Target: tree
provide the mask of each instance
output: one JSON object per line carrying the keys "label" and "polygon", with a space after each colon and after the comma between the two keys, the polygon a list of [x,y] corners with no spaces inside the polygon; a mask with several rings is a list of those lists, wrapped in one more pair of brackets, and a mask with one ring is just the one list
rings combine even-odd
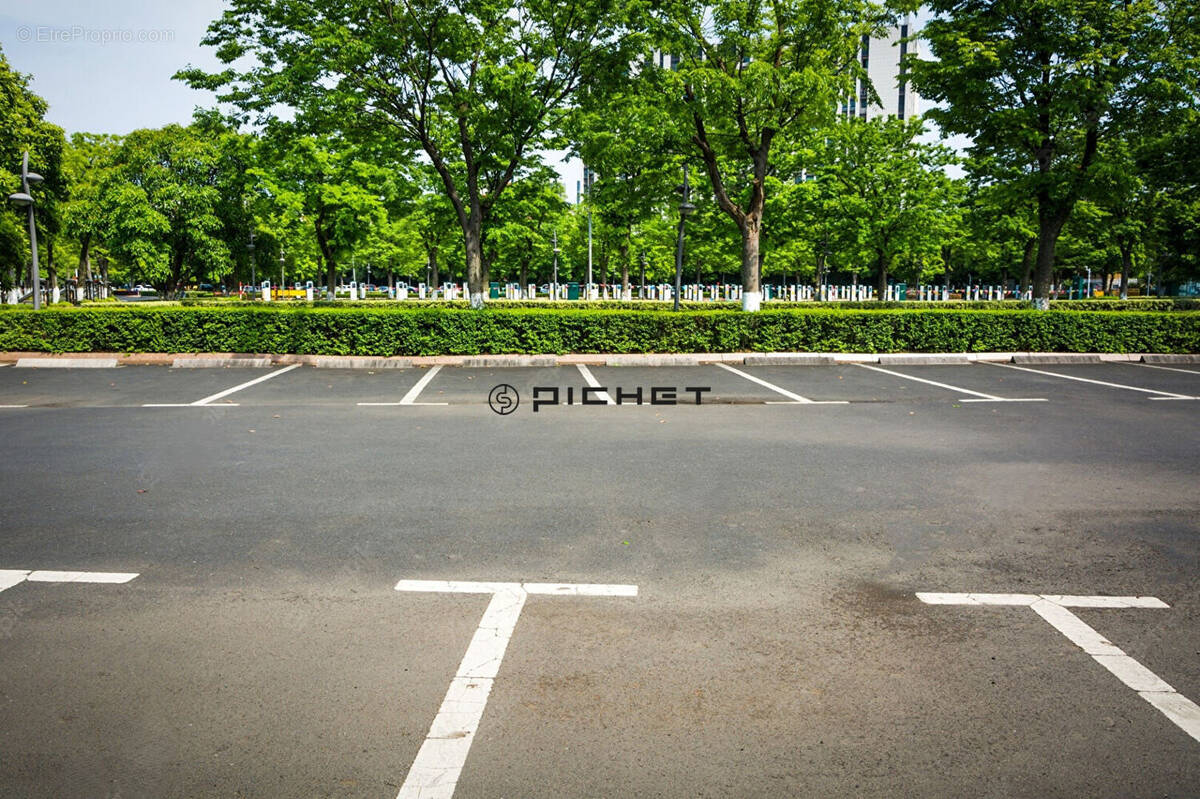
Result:
{"label": "tree", "polygon": [[1176,37],[1175,25],[1192,25],[1178,0],[985,0],[933,0],[928,4],[935,14],[922,32],[935,59],[910,63],[910,77],[925,98],[945,105],[928,113],[945,132],[972,136],[971,152],[980,164],[998,163],[1036,203],[1038,235],[1034,282],[1034,305],[1047,308],[1057,241],[1074,207],[1093,182],[1102,145],[1124,122],[1125,113],[1146,102],[1158,109],[1190,99],[1185,88],[1194,55]]}
{"label": "tree", "polygon": [[719,208],[735,223],[741,236],[741,275],[744,310],[758,310],[760,302],[760,242],[772,148],[790,149],[798,138],[832,122],[840,99],[853,92],[856,78],[867,79],[857,52],[863,38],[878,32],[885,18],[880,7],[864,0],[779,0],[769,3],[758,0],[674,0],[657,11],[661,51],[678,57],[678,67],[666,76],[665,106],[673,111],[678,124],[690,130],[692,142],[701,157]]}
{"label": "tree", "polygon": [[837,224],[850,234],[859,256],[871,264],[875,274],[877,299],[884,300],[889,276],[897,259],[904,255],[913,263],[934,255],[958,225],[959,187],[942,171],[955,160],[948,147],[917,142],[924,127],[919,119],[907,121],[891,118],[877,118],[869,120],[850,119],[829,129],[821,151],[823,164],[817,168],[817,184],[823,185],[831,202],[825,206],[836,215]]}
{"label": "tree", "polygon": [[63,231],[74,240],[79,249],[76,275],[80,279],[90,279],[92,275],[91,257],[92,249],[101,241],[106,224],[102,191],[120,144],[120,137],[101,134],[75,133],[70,137],[64,156],[64,165],[68,186],[68,194],[63,210]]}
{"label": "tree", "polygon": [[102,235],[110,250],[167,296],[174,296],[192,277],[205,269],[220,269],[229,262],[230,248],[222,237],[223,221],[218,210],[230,200],[218,189],[221,166],[221,151],[219,142],[195,129],[171,125],[155,130],[137,130],[126,136],[113,156],[113,163],[100,188],[100,203],[105,223]]}
{"label": "tree", "polygon": [[[7,267],[0,274],[0,279],[7,287],[14,284],[18,267],[24,265],[30,249],[27,228],[27,212],[8,203],[6,197],[21,189],[20,171],[24,152],[30,152],[30,169],[43,176],[45,182],[34,192],[37,210],[35,218],[40,226],[53,230],[57,229],[59,205],[66,196],[66,182],[62,162],[65,141],[62,129],[45,121],[47,102],[29,89],[29,77],[13,70],[0,49],[0,198],[4,199],[0,212],[0,262]],[[47,264],[53,267],[53,258],[47,258]]]}
{"label": "tree", "polygon": [[179,74],[195,87],[231,87],[222,99],[267,116],[278,103],[297,109],[301,117],[352,132],[386,129],[404,143],[423,150],[443,184],[462,231],[472,307],[482,307],[487,276],[482,250],[494,207],[534,150],[551,149],[549,137],[586,69],[605,58],[618,21],[609,2],[526,0],[518,5],[477,0],[419,0],[398,4],[361,0],[321,1],[234,0],[232,7],[210,27],[205,43],[219,48],[218,55],[227,65],[248,57],[258,62],[241,74],[232,68],[214,76],[191,68]]}
{"label": "tree", "polygon": [[395,172],[375,163],[375,159],[340,137],[306,135],[291,124],[276,123],[269,127],[259,147],[251,174],[257,179],[260,203],[259,218],[265,228],[280,230],[280,240],[297,240],[300,252],[310,247],[318,256],[327,283],[328,297],[332,299],[338,283],[338,272],[343,258],[375,231],[382,229],[387,218],[385,204],[395,193]]}
{"label": "tree", "polygon": [[590,81],[580,89],[577,110],[568,117],[567,131],[574,153],[580,157],[595,177],[586,198],[607,233],[613,234],[617,263],[621,271],[622,299],[631,300],[629,274],[635,229],[649,220],[672,195],[672,186],[680,180],[681,154],[687,145],[686,138],[679,135],[661,101],[664,90],[662,72],[654,67],[651,59],[634,59],[606,74],[607,80]]}
{"label": "tree", "polygon": [[514,183],[496,210],[496,224],[489,239],[494,247],[495,257],[502,258],[504,263],[516,269],[507,273],[516,278],[524,293],[529,283],[529,267],[537,260],[545,262],[551,253],[553,234],[558,222],[567,210],[563,187],[558,174],[549,166],[543,166]]}

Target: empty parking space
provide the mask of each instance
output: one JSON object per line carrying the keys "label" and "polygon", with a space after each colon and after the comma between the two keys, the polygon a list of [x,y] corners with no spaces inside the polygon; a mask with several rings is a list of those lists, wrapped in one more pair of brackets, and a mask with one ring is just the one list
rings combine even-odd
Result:
{"label": "empty parking space", "polygon": [[1032,384],[1043,386],[1042,390],[1068,397],[1092,395],[1106,395],[1111,399],[1137,400],[1139,396],[1143,399],[1178,400],[1186,401],[1200,395],[1200,377],[1171,371],[1144,368],[1126,363],[1094,364],[989,364],[988,367],[998,372],[1027,375]]}
{"label": "empty parking space", "polygon": [[184,403],[204,398],[260,374],[260,370],[226,369],[177,369],[155,366],[124,366],[110,369],[12,369],[0,371],[0,404],[17,404],[32,407],[139,407],[148,403]]}
{"label": "empty parking space", "polygon": [[502,384],[508,384],[516,389],[520,398],[520,412],[525,413],[531,406],[533,391],[536,387],[554,388],[561,387],[564,403],[566,398],[565,391],[566,387],[574,387],[576,402],[581,401],[582,388],[590,385],[576,366],[558,366],[539,368],[481,368],[443,367],[415,398],[416,402],[487,406],[492,389]]}
{"label": "empty parking space", "polygon": [[246,406],[280,406],[311,405],[353,407],[358,403],[383,403],[398,402],[429,371],[424,369],[334,369],[303,366],[276,380],[271,380],[250,387],[238,393],[236,400]]}
{"label": "empty parking space", "polygon": [[[599,386],[606,388],[615,401],[620,394],[622,404],[636,404],[639,390],[643,405],[651,406],[653,389],[659,388],[658,396],[662,398],[673,392],[679,405],[695,405],[696,393],[687,389],[709,389],[700,393],[701,403],[706,405],[737,404],[762,404],[775,401],[788,402],[792,400],[769,387],[754,382],[714,364],[695,366],[642,367],[638,366],[593,366],[588,368]],[[570,385],[578,386],[585,384],[577,375]]]}

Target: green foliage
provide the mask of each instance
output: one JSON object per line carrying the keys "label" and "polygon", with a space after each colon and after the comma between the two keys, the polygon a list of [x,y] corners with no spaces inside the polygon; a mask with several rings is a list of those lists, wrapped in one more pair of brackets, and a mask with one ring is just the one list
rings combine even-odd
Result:
{"label": "green foliage", "polygon": [[241,179],[242,173],[231,157],[234,134],[171,125],[155,130],[137,130],[125,137],[116,151],[99,190],[104,242],[117,257],[134,268],[135,274],[170,295],[196,277],[221,273],[231,259],[227,235],[227,216],[240,210],[240,191],[231,200],[227,191]]}
{"label": "green foliage", "polygon": [[[62,161],[65,143],[63,131],[43,119],[48,108],[45,100],[31,91],[29,77],[13,70],[0,49],[0,267],[0,283],[9,286],[13,272],[29,263],[30,250],[26,222],[26,211],[7,202],[8,195],[21,190],[20,174],[23,152],[30,153],[30,170],[43,176],[45,182],[33,190],[37,206],[39,230],[44,234],[56,233],[61,223],[59,206],[67,193]],[[44,253],[45,265],[50,261]]]}
{"label": "green foliage", "polygon": [[544,309],[491,310],[480,313],[466,309],[262,308],[124,308],[55,309],[38,313],[23,309],[0,313],[0,351],[218,352],[389,355],[602,352],[606,353],[771,351],[926,352],[1039,351],[1130,352],[1200,352],[1200,314],[1071,312],[919,310],[915,311],[827,309],[765,311],[755,314],[721,311],[679,313]]}
{"label": "green foliage", "polygon": [[838,231],[842,252],[874,266],[879,297],[884,295],[887,277],[896,266],[907,279],[920,280],[923,260],[936,258],[941,248],[958,230],[959,186],[945,175],[944,169],[956,160],[947,147],[917,142],[924,128],[919,119],[876,118],[869,120],[850,119],[828,129],[818,153],[815,180],[823,214]]}
{"label": "green foliage", "polygon": [[1196,64],[1194,4],[1173,0],[1133,0],[1117,4],[1106,0],[996,0],[989,2],[934,0],[928,4],[934,14],[922,33],[934,58],[910,62],[911,77],[923,96],[937,104],[928,114],[946,132],[970,136],[976,181],[1004,180],[1037,205],[1038,232],[1034,292],[1037,298],[1049,297],[1057,241],[1079,200],[1092,189],[1108,143],[1142,116],[1167,116],[1178,107],[1196,106]]}
{"label": "green foliage", "polygon": [[878,33],[886,16],[881,6],[864,0],[781,0],[769,4],[736,0],[677,0],[660,5],[653,14],[658,48],[679,57],[677,66],[661,75],[663,105],[673,116],[673,127],[687,131],[707,173],[716,203],[736,226],[741,238],[741,281],[747,292],[759,291],[759,248],[772,155],[776,151],[788,153],[833,121],[841,99],[854,93],[856,79],[866,77],[858,52],[862,37]]}
{"label": "green foliage", "polygon": [[565,9],[551,0],[525,0],[519,7],[490,0],[462,0],[452,3],[423,0],[401,4],[356,0],[335,3],[313,0],[279,3],[274,0],[238,0],[211,26],[206,42],[226,64],[249,64],[241,74],[233,68],[214,75],[190,68],[179,75],[196,87],[225,90],[221,98],[262,119],[272,117],[278,104],[292,108],[301,122],[321,131],[341,130],[357,140],[375,138],[384,130],[405,146],[422,151],[441,181],[462,231],[470,291],[478,298],[487,279],[483,250],[494,205],[538,150],[555,149],[560,119],[589,66],[620,54],[618,7],[608,2],[575,3]]}

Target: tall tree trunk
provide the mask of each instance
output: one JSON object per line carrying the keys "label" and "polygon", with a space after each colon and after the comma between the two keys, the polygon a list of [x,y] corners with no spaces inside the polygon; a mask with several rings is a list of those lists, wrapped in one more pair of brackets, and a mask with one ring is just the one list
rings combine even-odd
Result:
{"label": "tall tree trunk", "polygon": [[757,311],[761,308],[760,253],[761,218],[753,215],[748,215],[741,227],[742,239],[742,252],[741,277],[743,292],[743,311]]}
{"label": "tall tree trunk", "polygon": [[49,286],[51,293],[51,299],[53,302],[54,294],[58,288],[58,272],[53,253],[53,238],[48,236],[45,241],[46,253],[46,265],[49,282]]}
{"label": "tall tree trunk", "polygon": [[77,271],[77,278],[82,281],[86,281],[91,279],[90,245],[91,234],[86,234],[81,238],[80,245],[80,252]]}
{"label": "tall tree trunk", "polygon": [[527,299],[531,299],[527,297],[528,275],[528,271],[529,259],[523,259],[520,264],[520,275],[519,279],[520,285],[520,297]]}
{"label": "tall tree trunk", "polygon": [[174,299],[181,280],[183,267],[186,256],[186,251],[182,246],[172,252],[171,261],[169,272],[165,286],[165,294],[167,299]]}
{"label": "tall tree trunk", "polygon": [[428,258],[430,290],[430,296],[434,296],[434,294],[440,285],[440,279],[438,257],[438,249],[434,247],[428,250]]}
{"label": "tall tree trunk", "polygon": [[885,299],[888,282],[888,264],[886,256],[881,252],[877,258],[876,295],[876,300],[881,302]]}
{"label": "tall tree trunk", "polygon": [[1039,197],[1039,226],[1034,278],[1033,303],[1034,307],[1040,310],[1048,310],[1055,262],[1055,250],[1058,239],[1070,213],[1071,208],[1070,204],[1053,202],[1047,196]]}
{"label": "tall tree trunk", "polygon": [[1036,237],[1030,237],[1025,244],[1022,260],[1022,274],[1020,282],[1019,291],[1021,296],[1030,289],[1031,277],[1038,240]]}
{"label": "tall tree trunk", "polygon": [[1128,288],[1130,277],[1132,273],[1132,247],[1128,244],[1120,246],[1122,260],[1121,281],[1120,300],[1128,300]]}
{"label": "tall tree trunk", "polygon": [[327,299],[332,302],[336,299],[337,269],[335,255],[324,226],[324,211],[322,210],[314,221],[314,231],[319,250],[326,267]]}
{"label": "tall tree trunk", "polygon": [[467,281],[470,305],[471,309],[480,309],[484,308],[485,296],[484,291],[488,277],[486,265],[483,258],[482,235],[482,221],[478,210],[473,210],[464,228]]}
{"label": "tall tree trunk", "polygon": [[621,267],[621,301],[631,301],[631,293],[629,281],[629,258],[631,234],[627,229],[626,237],[623,240],[619,248],[619,256]]}

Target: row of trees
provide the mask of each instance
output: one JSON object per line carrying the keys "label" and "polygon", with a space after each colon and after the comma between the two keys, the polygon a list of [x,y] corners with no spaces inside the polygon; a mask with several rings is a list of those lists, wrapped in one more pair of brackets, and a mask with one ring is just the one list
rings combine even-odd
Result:
{"label": "row of trees", "polygon": [[[748,309],[757,308],[762,279],[813,281],[833,273],[875,279],[929,280],[938,275],[1019,280],[1043,303],[1058,270],[1088,266],[1099,272],[1145,273],[1191,278],[1198,272],[1198,24],[1191,6],[1178,0],[988,0],[938,0],[922,35],[933,58],[906,62],[905,77],[938,106],[929,113],[943,131],[971,137],[961,180],[946,175],[955,155],[923,139],[920,120],[845,120],[837,109],[866,76],[858,48],[909,9],[856,0],[802,0],[639,3],[598,0],[564,2],[235,0],[205,38],[230,68],[215,74],[183,69],[178,78],[216,92],[232,114],[201,113],[191,126],[136,132],[123,138],[63,135],[40,121],[45,108],[5,66],[5,82],[30,99],[2,121],[24,133],[3,139],[29,148],[48,177],[40,218],[85,270],[93,250],[171,292],[189,281],[245,278],[251,271],[323,278],[332,285],[348,262],[423,280],[465,276],[474,306],[482,305],[487,280],[548,281],[555,238],[561,245],[560,279],[579,278],[587,261],[585,219],[592,220],[597,275],[629,288],[632,270],[663,280],[672,268],[679,176],[685,163],[703,171],[688,237],[688,276],[740,280]],[[598,177],[580,206],[569,203],[543,154],[563,149],[579,155]],[[21,233],[13,218],[0,217],[0,246],[10,263]]]}

